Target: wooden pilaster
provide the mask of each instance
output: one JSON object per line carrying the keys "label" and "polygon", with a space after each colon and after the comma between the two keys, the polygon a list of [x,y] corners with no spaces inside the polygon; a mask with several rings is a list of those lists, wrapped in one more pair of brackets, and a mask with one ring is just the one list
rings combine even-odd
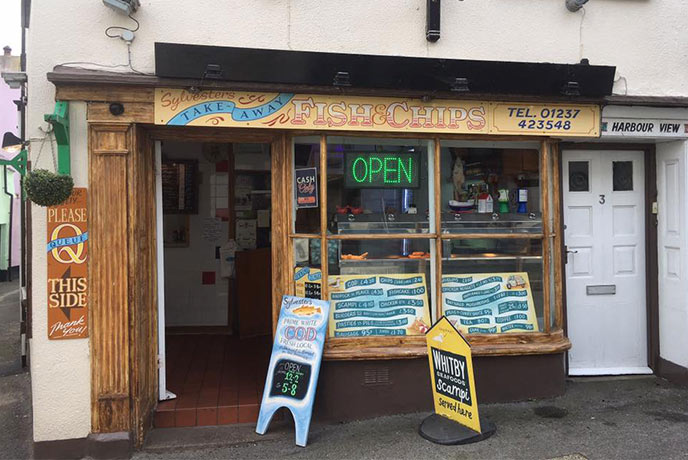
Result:
{"label": "wooden pilaster", "polygon": [[133,147],[133,127],[127,124],[90,125],[89,134],[89,239],[90,249],[89,278],[89,294],[91,302],[92,424],[92,432],[99,433],[130,431],[130,365],[129,292],[128,181],[128,165]]}

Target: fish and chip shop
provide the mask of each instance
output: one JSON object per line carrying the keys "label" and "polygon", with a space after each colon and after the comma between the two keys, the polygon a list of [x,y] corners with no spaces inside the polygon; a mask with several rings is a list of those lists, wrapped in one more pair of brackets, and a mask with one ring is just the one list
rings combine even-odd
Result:
{"label": "fish and chip shop", "polygon": [[[86,363],[84,371],[56,377],[87,395],[74,406],[89,414],[58,436],[44,422],[48,409],[41,368],[34,368],[35,451],[39,457],[64,448],[65,454],[140,447],[150,429],[256,423],[283,294],[331,301],[313,418],[320,421],[343,421],[396,413],[432,410],[432,398],[425,333],[443,316],[470,342],[479,403],[561,396],[568,375],[657,374],[685,379],[686,367],[672,324],[684,314],[669,305],[684,292],[685,254],[686,108],[637,106],[612,94],[614,66],[415,58],[155,43],[155,75],[57,66],[46,74],[58,102],[68,108],[72,174],[88,218],[56,233],[61,238],[76,238],[67,261],[53,260],[33,257],[33,352],[62,347]],[[55,223],[46,221],[46,209],[33,208],[33,242],[50,243]],[[46,325],[64,324],[81,321],[73,336],[45,332]],[[315,330],[292,328],[290,340],[313,341]],[[61,302],[59,289],[75,293],[76,305]],[[305,318],[318,312],[303,307],[291,313]],[[54,281],[65,276],[88,281]]]}

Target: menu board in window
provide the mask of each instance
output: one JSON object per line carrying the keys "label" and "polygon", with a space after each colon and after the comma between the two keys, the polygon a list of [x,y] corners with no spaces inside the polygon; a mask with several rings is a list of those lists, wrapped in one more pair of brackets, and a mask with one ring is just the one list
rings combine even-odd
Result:
{"label": "menu board in window", "polygon": [[198,214],[198,186],[197,182],[198,164],[197,160],[174,160],[174,161],[163,161],[161,172],[163,197],[163,212],[166,214]]}

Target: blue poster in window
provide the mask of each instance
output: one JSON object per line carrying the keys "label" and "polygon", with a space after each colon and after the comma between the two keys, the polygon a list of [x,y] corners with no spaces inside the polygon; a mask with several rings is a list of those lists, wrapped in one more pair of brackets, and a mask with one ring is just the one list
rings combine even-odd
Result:
{"label": "blue poster in window", "polygon": [[322,356],[330,305],[327,301],[290,296],[283,296],[277,327],[256,429],[257,434],[265,434],[272,418],[277,409],[285,407],[291,411],[295,424],[296,444],[302,447],[306,445]]}
{"label": "blue poster in window", "polygon": [[317,168],[303,168],[301,169],[295,169],[296,195],[296,208],[318,208]]}

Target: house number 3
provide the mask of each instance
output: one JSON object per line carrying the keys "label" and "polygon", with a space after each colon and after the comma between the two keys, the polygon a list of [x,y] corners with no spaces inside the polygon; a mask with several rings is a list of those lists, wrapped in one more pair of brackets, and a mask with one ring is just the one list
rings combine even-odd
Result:
{"label": "house number 3", "polygon": [[599,202],[600,204],[604,205],[606,201],[605,199],[605,195],[604,194],[600,194],[599,197],[600,197]]}

